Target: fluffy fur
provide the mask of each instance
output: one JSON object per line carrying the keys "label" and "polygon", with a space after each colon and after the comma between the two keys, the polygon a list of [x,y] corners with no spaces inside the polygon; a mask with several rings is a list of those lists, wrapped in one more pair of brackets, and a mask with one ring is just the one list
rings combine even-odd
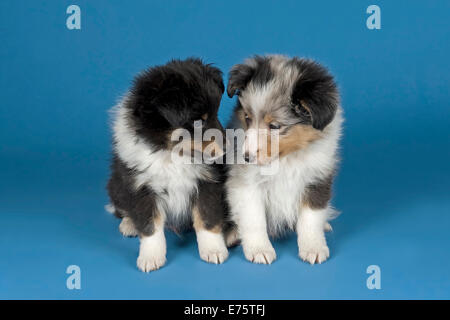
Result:
{"label": "fluffy fur", "polygon": [[107,187],[111,202],[107,209],[118,217],[123,219],[119,228],[124,236],[140,236],[140,250],[137,262],[139,269],[146,272],[160,268],[166,262],[166,246],[163,228],[167,226],[180,231],[193,223],[196,232],[201,258],[211,263],[221,263],[227,258],[228,254],[222,233],[224,223],[225,207],[222,170],[218,165],[198,164],[189,164],[172,161],[171,154],[174,144],[170,137],[174,131],[181,128],[193,133],[195,121],[201,121],[203,130],[212,128],[223,130],[217,118],[217,112],[224,89],[221,71],[213,66],[204,64],[198,59],[188,59],[183,61],[174,60],[164,65],[151,68],[137,76],[131,89],[114,109],[113,130],[113,157],[111,167],[111,176]]}
{"label": "fluffy fur", "polygon": [[[230,166],[226,184],[227,198],[232,219],[236,223],[246,258],[254,263],[270,263],[277,258],[268,236],[278,236],[289,230],[297,231],[300,258],[313,264],[325,261],[330,256],[323,231],[332,229],[328,222],[334,212],[329,205],[332,180],[336,169],[338,141],[341,134],[342,113],[337,87],[332,77],[325,68],[311,60],[274,56],[257,56],[233,67],[230,72],[227,93],[231,97],[237,93],[238,99],[231,127],[245,129],[247,134],[244,144],[238,151],[243,153],[247,162],[254,160],[256,164],[242,164]],[[279,153],[265,155],[260,146],[253,145],[249,136],[251,129],[266,129],[269,133],[279,129]],[[261,168],[268,166],[278,159],[278,172],[272,175],[262,174]],[[270,146],[270,133],[267,137]]]}

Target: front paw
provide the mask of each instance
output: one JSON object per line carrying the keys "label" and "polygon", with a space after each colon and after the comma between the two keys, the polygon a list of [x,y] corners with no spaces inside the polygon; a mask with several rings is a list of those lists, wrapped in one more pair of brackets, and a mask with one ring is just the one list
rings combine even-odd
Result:
{"label": "front paw", "polygon": [[164,253],[140,253],[138,258],[137,261],[137,266],[140,270],[144,272],[148,272],[156,270],[160,268],[164,265],[166,261],[166,257]]}
{"label": "front paw", "polygon": [[302,260],[311,264],[315,264],[316,263],[320,264],[327,260],[330,254],[329,249],[325,242],[323,241],[312,242],[308,243],[307,241],[302,243],[301,241],[299,244],[299,256]]}
{"label": "front paw", "polygon": [[198,247],[200,258],[208,263],[219,264],[223,263],[228,257],[228,253],[223,236],[221,233],[212,232],[207,230],[198,230],[197,235]]}
{"label": "front paw", "polygon": [[199,250],[200,258],[208,263],[219,264],[223,263],[228,257],[228,251],[225,247],[221,247],[219,248],[207,248],[201,249]]}
{"label": "front paw", "polygon": [[244,254],[247,260],[254,263],[263,264],[271,264],[276,258],[276,253],[273,247],[269,241],[267,244],[261,245],[244,245]]}

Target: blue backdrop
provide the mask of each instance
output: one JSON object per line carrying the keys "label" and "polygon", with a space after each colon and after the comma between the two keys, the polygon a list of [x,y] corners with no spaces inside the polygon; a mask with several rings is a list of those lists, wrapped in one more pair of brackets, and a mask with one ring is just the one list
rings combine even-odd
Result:
{"label": "blue backdrop", "polygon": [[[0,298],[91,299],[95,298],[172,299],[196,298],[279,299],[317,298],[336,299],[450,298],[449,254],[450,204],[449,65],[450,47],[448,14],[450,3],[446,1],[123,1],[116,0],[26,1],[2,0],[0,4],[0,215]],[[333,204],[343,213],[333,224],[334,232],[328,235],[331,257],[325,264],[312,266],[298,260],[295,235],[273,242],[279,259],[271,266],[253,265],[245,260],[240,247],[231,250],[229,261],[219,266],[207,264],[199,259],[194,235],[189,233],[180,238],[168,232],[168,264],[158,272],[143,274],[135,266],[138,250],[138,239],[124,239],[117,230],[119,222],[102,209],[108,201],[105,189],[110,148],[108,110],[127,89],[133,76],[147,66],[164,63],[172,57],[183,58],[194,55],[216,64],[226,74],[232,65],[255,53],[280,53],[314,58],[329,67],[339,83],[346,118],[341,167],[335,186]],[[366,7],[376,3],[381,9],[381,30],[369,30],[366,26]],[[71,3],[81,7],[81,31],[66,28],[66,9]],[[68,290],[66,269],[70,264],[81,267],[81,290]],[[366,267],[377,264],[381,270],[381,290],[368,290]],[[230,114],[234,101],[224,95],[220,113],[223,122]]]}

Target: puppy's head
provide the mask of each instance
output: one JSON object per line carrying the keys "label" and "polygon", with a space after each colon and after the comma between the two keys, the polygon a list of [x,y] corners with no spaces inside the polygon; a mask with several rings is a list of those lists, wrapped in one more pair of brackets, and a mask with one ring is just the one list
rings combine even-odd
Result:
{"label": "puppy's head", "polygon": [[[205,142],[201,140],[194,144],[194,129],[204,132],[208,129],[224,130],[217,118],[217,114],[224,88],[222,73],[219,69],[208,64],[204,64],[200,59],[190,58],[186,60],[173,60],[165,65],[151,68],[145,71],[136,77],[131,92],[131,107],[133,120],[138,134],[158,149],[170,149],[177,145],[179,137],[184,139],[183,143],[188,144],[192,151],[203,152],[205,148],[214,144],[213,148],[220,156],[220,145],[211,140]],[[188,141],[183,137],[184,133],[189,133],[192,140]]]}
{"label": "puppy's head", "polygon": [[235,111],[247,135],[242,149],[246,161],[265,165],[275,158],[285,156],[295,151],[305,148],[312,142],[322,137],[327,126],[333,119],[339,104],[339,96],[336,84],[326,69],[315,62],[310,60],[296,58],[290,59],[283,56],[274,55],[270,56],[257,56],[233,67],[230,72],[227,92],[230,97],[238,94],[238,103]]}

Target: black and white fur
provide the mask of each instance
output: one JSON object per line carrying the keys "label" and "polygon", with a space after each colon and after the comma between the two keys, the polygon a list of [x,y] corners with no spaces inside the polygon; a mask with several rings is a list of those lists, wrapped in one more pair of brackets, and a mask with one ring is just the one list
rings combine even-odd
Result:
{"label": "black and white fur", "polygon": [[217,112],[224,89],[221,71],[213,66],[204,64],[201,60],[192,58],[183,61],[174,60],[164,65],[151,68],[137,76],[131,89],[113,111],[113,155],[111,167],[111,176],[107,187],[111,202],[107,209],[122,219],[119,229],[124,236],[140,236],[140,248],[137,265],[140,270],[147,272],[162,267],[166,261],[166,242],[164,232],[165,227],[181,230],[193,224],[196,232],[200,257],[207,262],[220,263],[227,259],[228,253],[222,232],[224,221],[225,211],[222,169],[218,166],[205,164],[187,164],[172,161],[170,136],[175,129],[182,128],[192,131],[194,121],[202,121],[203,129],[214,128],[223,130],[217,118]]}
{"label": "black and white fur", "polygon": [[[260,127],[266,114],[270,114],[270,120],[276,124],[265,124],[269,130],[274,126],[280,130],[280,141],[292,131],[295,126],[301,129],[297,132],[311,133],[315,138],[304,142],[297,150],[291,134],[289,147],[296,150],[279,157],[279,171],[273,175],[261,175],[261,165],[240,164],[229,167],[229,176],[226,183],[227,196],[231,217],[237,225],[245,256],[249,260],[255,263],[272,263],[277,257],[268,235],[277,236],[288,230],[295,230],[298,235],[299,258],[312,264],[321,263],[329,257],[329,250],[323,230],[332,230],[328,222],[335,211],[330,207],[331,187],[337,164],[337,152],[343,118],[337,86],[328,71],[314,61],[277,55],[253,57],[231,68],[227,91],[229,96],[238,95],[233,127]],[[242,113],[247,120],[252,113],[254,119],[247,124],[242,122]],[[242,152],[249,153],[245,143]],[[303,139],[300,133],[297,137],[299,141]]]}

